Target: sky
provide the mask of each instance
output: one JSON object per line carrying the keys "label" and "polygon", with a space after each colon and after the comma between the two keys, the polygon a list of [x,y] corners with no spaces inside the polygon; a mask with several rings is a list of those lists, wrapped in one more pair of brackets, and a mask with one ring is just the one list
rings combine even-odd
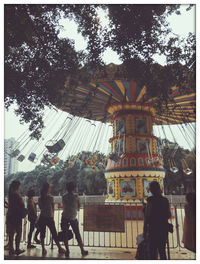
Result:
{"label": "sky", "polygon": [[[183,4],[182,12],[181,16],[174,15],[170,17],[169,21],[174,33],[178,34],[183,37],[187,36],[188,32],[194,33],[195,29],[195,8],[194,8],[188,12],[184,11],[185,7]],[[4,138],[8,139],[9,138],[13,137],[16,139],[20,137],[24,131],[28,131],[28,124],[22,125],[19,124],[19,119],[14,113],[14,106],[12,106],[9,111],[10,112],[4,111]],[[77,27],[75,23],[71,21],[67,21],[66,20],[61,20],[61,24],[64,26],[64,30],[60,34],[61,37],[67,36],[75,40],[75,46],[76,50],[86,49],[86,44],[80,34],[77,33]],[[64,121],[68,115],[67,113],[63,113],[61,117],[59,123],[57,120],[51,131],[48,127],[52,125],[54,121],[50,122],[51,116],[55,115],[55,119],[59,116],[60,112],[59,110],[56,116],[54,109],[49,115],[47,119],[46,130],[48,137],[41,141],[40,152],[45,149],[44,144],[56,133],[58,128]],[[179,128],[173,126],[172,129],[176,139],[177,143],[184,148],[191,149],[195,143],[194,135],[189,144],[183,137],[181,133]],[[111,50],[106,50],[103,56],[104,61],[106,64],[113,63],[118,64],[122,64],[118,57],[116,53]],[[101,150],[107,154],[109,150],[108,142],[108,138],[111,137],[112,132],[110,127],[106,125],[105,131],[104,140],[103,146],[105,145],[107,146]],[[19,170],[28,171],[34,169],[36,164],[30,162],[26,160],[19,164]],[[71,141],[73,142],[80,138],[80,130],[84,131],[88,128],[88,124],[84,122],[81,127],[76,130]],[[25,152],[31,151],[36,143],[37,142],[30,142],[30,143],[25,150]],[[161,56],[155,58],[159,63],[163,65],[165,64],[165,59]],[[73,143],[70,143],[67,149],[66,154],[61,158],[65,158],[70,153],[69,148],[73,148]],[[173,141],[173,137],[168,128],[167,133],[167,137]],[[106,26],[106,20],[105,15],[101,13],[101,17],[103,17],[102,23]],[[159,137],[159,133],[158,129],[155,129],[155,135]],[[101,125],[97,124],[96,128]],[[49,111],[47,108],[47,115]],[[189,130],[191,133],[191,128]],[[193,140],[193,145],[191,142]]]}

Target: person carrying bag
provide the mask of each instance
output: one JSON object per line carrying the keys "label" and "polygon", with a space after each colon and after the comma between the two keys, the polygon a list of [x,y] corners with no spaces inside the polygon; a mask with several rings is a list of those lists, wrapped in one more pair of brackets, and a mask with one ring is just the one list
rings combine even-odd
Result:
{"label": "person carrying bag", "polygon": [[[77,218],[77,213],[80,208],[80,204],[78,196],[74,193],[76,185],[72,182],[70,182],[66,184],[66,186],[67,192],[62,196],[63,210],[61,222],[61,228],[63,232],[66,232],[66,234],[69,234],[70,230],[69,231],[69,226],[71,226],[81,251],[82,256],[86,256],[89,252],[84,249],[84,247],[80,233],[79,228],[79,224]],[[69,239],[67,235],[66,235],[64,242],[66,250],[66,257],[69,257],[69,253],[68,241]]]}
{"label": "person carrying bag", "polygon": [[156,180],[150,183],[150,190],[152,194],[147,200],[147,203],[145,211],[144,224],[144,238],[149,241],[150,259],[152,260],[158,258],[158,252],[161,260],[167,260],[165,249],[168,236],[169,226],[171,229],[171,224],[168,223],[168,219],[172,216],[171,215],[168,199],[162,196],[162,192],[159,184]]}

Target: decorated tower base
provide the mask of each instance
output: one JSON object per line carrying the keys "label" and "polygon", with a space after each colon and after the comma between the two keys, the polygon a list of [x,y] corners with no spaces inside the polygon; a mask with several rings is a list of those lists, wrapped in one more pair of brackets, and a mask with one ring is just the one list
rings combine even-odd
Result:
{"label": "decorated tower base", "polygon": [[129,103],[125,102],[123,103],[116,103],[109,106],[107,110],[113,117],[113,136],[110,140],[112,153],[109,157],[105,171],[105,175],[107,182],[107,191],[108,197],[106,202],[140,202],[147,198],[151,194],[149,190],[149,183],[154,180],[159,182],[163,189],[163,181],[165,174],[162,158],[159,152],[158,145],[158,138],[152,135],[152,121],[154,114],[154,109],[151,104],[139,103]]}

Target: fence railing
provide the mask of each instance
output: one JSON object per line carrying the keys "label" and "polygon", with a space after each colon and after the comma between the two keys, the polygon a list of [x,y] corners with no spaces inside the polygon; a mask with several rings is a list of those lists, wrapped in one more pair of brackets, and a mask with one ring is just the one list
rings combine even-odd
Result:
{"label": "fence railing", "polygon": [[[83,240],[84,245],[88,247],[98,247],[121,248],[137,248],[136,237],[143,232],[143,217],[141,209],[142,207],[142,203],[124,203],[123,205],[125,208],[125,219],[124,223],[125,225],[125,232],[106,232],[88,231],[84,231],[84,225],[83,221],[84,211],[84,205],[96,205],[100,204],[111,205],[121,205],[121,203],[104,203],[105,198],[95,199],[87,199],[87,195],[86,197],[81,197],[81,207],[79,211],[77,216],[79,223],[79,227],[81,236]],[[176,202],[175,204],[170,203],[172,218],[168,221],[173,224],[174,228],[174,232],[168,236],[170,248],[184,247],[184,245],[181,240],[182,240],[184,218],[185,214],[184,207],[184,203],[180,203]],[[55,207],[54,218],[56,225],[57,232],[61,231],[61,226],[60,228],[62,210],[61,205],[61,197],[55,197]],[[25,218],[22,225],[22,235],[21,242],[27,242],[30,225],[29,221]],[[48,227],[46,231],[45,245],[49,245],[54,246],[54,241],[53,243]],[[78,245],[75,237],[69,241],[69,245]],[[6,241],[7,239],[6,228],[4,231],[4,237]]]}

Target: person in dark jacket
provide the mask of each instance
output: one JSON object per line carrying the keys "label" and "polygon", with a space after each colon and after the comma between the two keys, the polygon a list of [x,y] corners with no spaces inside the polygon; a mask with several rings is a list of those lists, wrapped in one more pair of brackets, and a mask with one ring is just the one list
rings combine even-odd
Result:
{"label": "person in dark jacket", "polygon": [[54,216],[54,198],[50,194],[51,189],[52,185],[46,182],[42,186],[41,190],[41,194],[38,200],[38,204],[40,208],[41,212],[39,221],[38,225],[40,229],[40,234],[42,249],[42,256],[46,255],[47,251],[46,252],[44,241],[46,230],[46,225],[49,228],[53,238],[58,248],[58,250],[60,254],[64,254],[65,250],[61,247],[58,237],[55,225]]}
{"label": "person in dark jacket", "polygon": [[184,220],[183,235],[182,242],[184,243],[184,247],[193,252],[196,252],[196,194],[191,192],[186,194],[185,214]]}
{"label": "person in dark jacket", "polygon": [[168,236],[168,220],[171,216],[170,208],[168,199],[162,196],[162,192],[159,183],[156,181],[154,181],[150,183],[150,190],[152,194],[147,200],[147,203],[145,211],[144,226],[144,237],[148,239],[149,239],[150,249],[150,259],[157,259],[159,252],[160,258],[160,259],[165,260],[166,260],[166,254],[165,249]]}
{"label": "person in dark jacket", "polygon": [[[19,192],[20,186],[20,182],[16,180],[13,180],[9,187],[8,200],[8,207],[6,223],[9,236],[9,254],[11,255],[15,254],[18,255],[24,252],[25,251],[18,248],[20,247],[20,243],[22,230],[22,218],[25,216],[22,216],[25,210],[25,207],[23,199]],[[14,250],[13,244],[14,236],[15,232],[16,234],[15,240],[16,250]]]}
{"label": "person in dark jacket", "polygon": [[[30,222],[30,228],[28,236],[28,243],[27,248],[30,249],[35,248],[35,246],[33,245],[31,245],[31,240],[33,231],[34,231],[36,219],[37,219],[37,215],[36,204],[34,202],[33,197],[35,196],[35,192],[34,190],[30,188],[28,191],[27,195],[28,199],[27,205],[28,213],[28,219]],[[38,230],[40,229],[36,229],[35,236],[34,234],[34,239],[36,243],[40,243],[40,242],[37,238],[38,235],[40,231]]]}

